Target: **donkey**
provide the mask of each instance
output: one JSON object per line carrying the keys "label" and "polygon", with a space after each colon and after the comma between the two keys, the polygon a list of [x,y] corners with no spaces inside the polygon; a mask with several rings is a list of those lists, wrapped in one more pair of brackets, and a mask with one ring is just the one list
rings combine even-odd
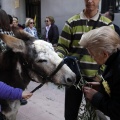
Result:
{"label": "donkey", "polygon": [[[63,60],[57,54],[51,44],[42,40],[35,40],[33,37],[22,31],[18,31],[20,32],[14,32],[15,34],[18,38],[3,34],[0,34],[0,39],[3,40],[4,44],[7,46],[5,51],[4,52],[0,52],[0,80],[11,86],[20,88],[24,90],[27,86],[31,80],[40,83],[52,82],[56,84],[69,85],[69,86],[74,84],[76,80],[76,76],[66,64],[64,64]],[[5,116],[7,120],[16,120],[16,117],[18,110],[20,106],[20,101],[18,100],[13,101],[11,100],[0,100],[1,108],[2,108],[2,112]]]}

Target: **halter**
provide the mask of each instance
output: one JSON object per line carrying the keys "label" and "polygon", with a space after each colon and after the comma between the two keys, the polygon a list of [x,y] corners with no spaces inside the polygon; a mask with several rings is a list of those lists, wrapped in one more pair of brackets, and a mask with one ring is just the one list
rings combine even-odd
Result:
{"label": "halter", "polygon": [[[79,62],[75,57],[71,57],[70,56],[66,57],[61,61],[57,67],[51,74],[47,76],[43,74],[38,71],[33,69],[32,66],[32,64],[28,64],[28,62],[22,57],[19,58],[24,60],[22,60],[22,64],[24,65],[24,69],[25,68],[29,78],[33,81],[36,81],[30,77],[27,71],[29,70],[27,69],[30,69],[37,74],[42,78],[44,82],[36,87],[36,88],[31,91],[32,93],[34,92],[43,86],[46,82],[48,80],[52,81],[52,77],[59,71],[64,64],[67,64],[70,69],[76,74],[76,79],[78,79],[78,82],[74,84],[75,87],[81,89],[83,85],[87,84],[88,83],[84,80],[79,67],[79,63],[77,62]],[[71,66],[72,64],[72,68]]]}
{"label": "halter", "polygon": [[30,92],[33,93],[34,92],[43,86],[46,82],[48,80],[52,81],[52,77],[58,72],[65,63],[64,64],[64,59],[60,62],[56,69],[49,75],[47,76],[43,74],[38,71],[33,69],[32,66],[32,64],[29,64],[22,56],[21,58],[19,54],[19,57],[22,64],[23,65],[27,75],[32,81],[36,81],[30,77],[28,73],[28,69],[30,69],[41,77],[44,81],[43,83],[39,85],[34,89]]}
{"label": "halter", "polygon": [[[76,75],[76,80],[77,80],[75,84],[73,85],[77,88],[75,89],[79,88],[77,89],[82,89],[82,86],[87,84],[87,82],[83,77],[80,70],[79,66],[79,62],[76,57],[68,56],[64,58],[57,67],[49,76],[41,75],[42,79],[46,80],[50,79],[48,80],[51,80],[51,77],[55,75],[61,68],[65,63]],[[38,89],[42,87],[45,83],[46,82],[43,83],[38,86],[32,91],[31,90],[32,93],[36,91]],[[37,70],[36,72],[38,73]]]}
{"label": "halter", "polygon": [[43,75],[39,72],[36,71],[41,77],[44,81],[45,80],[42,84],[38,85],[38,86],[30,92],[33,93],[34,92],[43,86],[46,82],[48,80],[50,80],[51,81],[53,76],[59,71],[64,64],[64,58],[57,67],[51,74],[47,76]]}
{"label": "halter", "polygon": [[82,87],[87,84],[87,81],[84,79],[85,77],[84,78],[81,72],[80,65],[80,61],[76,58],[78,57],[72,56],[68,56],[64,58],[64,63],[68,65],[67,66],[76,74],[76,81],[73,85],[77,88],[75,89],[79,89],[82,90]]}

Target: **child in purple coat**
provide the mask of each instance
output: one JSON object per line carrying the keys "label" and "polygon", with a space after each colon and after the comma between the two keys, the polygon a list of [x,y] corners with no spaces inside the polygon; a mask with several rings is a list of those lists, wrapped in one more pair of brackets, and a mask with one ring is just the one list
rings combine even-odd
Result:
{"label": "child in purple coat", "polygon": [[32,95],[32,93],[25,91],[21,90],[23,89],[18,88],[14,88],[2,82],[0,82],[0,98],[3,99],[7,99],[14,100],[18,99],[21,100],[22,98],[27,99],[31,97]]}
{"label": "child in purple coat", "polygon": [[[14,88],[2,82],[0,82],[0,99],[4,99],[15,100],[21,100],[23,97],[23,99],[27,99],[31,97],[31,96],[34,94],[26,91],[21,90],[23,89],[18,88]],[[4,116],[1,112],[1,110],[0,111],[0,120],[4,120]],[[1,105],[0,107],[1,108]]]}

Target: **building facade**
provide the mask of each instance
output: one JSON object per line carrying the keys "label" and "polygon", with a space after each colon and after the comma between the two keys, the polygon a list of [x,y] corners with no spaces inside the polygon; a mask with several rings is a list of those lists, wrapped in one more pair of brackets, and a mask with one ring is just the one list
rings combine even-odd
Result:
{"label": "building facade", "polygon": [[20,23],[23,24],[25,20],[26,16],[25,1],[26,0],[0,0],[1,2],[0,1],[1,5],[1,8],[6,11],[6,12],[12,16],[14,16],[18,17]]}
{"label": "building facade", "polygon": [[[36,26],[38,30],[38,31],[41,35],[44,31],[45,25],[44,21],[46,16],[53,16],[55,20],[55,24],[58,26],[60,34],[66,20],[73,15],[78,13],[83,10],[84,6],[84,0],[0,0],[0,4],[2,9],[3,9],[9,14],[13,16],[14,16],[18,17],[19,21],[20,24],[24,24],[27,17],[35,18],[36,16]],[[99,8],[99,10],[103,13],[109,9],[109,6],[113,5],[114,12],[117,12],[115,16],[115,20],[114,22],[119,26],[120,26],[119,17],[120,19],[119,7],[119,2],[120,0],[101,0]]]}

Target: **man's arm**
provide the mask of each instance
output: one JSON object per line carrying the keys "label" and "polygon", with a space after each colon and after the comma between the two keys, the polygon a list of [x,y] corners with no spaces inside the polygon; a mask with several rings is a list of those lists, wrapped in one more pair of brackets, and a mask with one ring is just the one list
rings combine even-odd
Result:
{"label": "man's arm", "polygon": [[67,21],[64,26],[61,34],[58,41],[58,45],[57,50],[56,50],[58,54],[60,57],[64,57],[68,55],[69,54],[68,50],[70,46],[71,41],[72,29]]}

